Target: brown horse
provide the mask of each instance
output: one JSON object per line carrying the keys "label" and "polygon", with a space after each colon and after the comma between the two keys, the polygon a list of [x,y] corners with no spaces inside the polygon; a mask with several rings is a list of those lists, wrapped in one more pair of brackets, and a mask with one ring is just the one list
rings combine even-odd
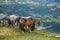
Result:
{"label": "brown horse", "polygon": [[26,30],[23,28],[28,28],[29,32],[33,31],[35,28],[35,22],[39,23],[37,24],[40,25],[40,19],[32,17],[33,16],[26,17],[22,17],[24,16],[20,17],[19,21],[20,25],[20,29],[23,31],[24,31]]}

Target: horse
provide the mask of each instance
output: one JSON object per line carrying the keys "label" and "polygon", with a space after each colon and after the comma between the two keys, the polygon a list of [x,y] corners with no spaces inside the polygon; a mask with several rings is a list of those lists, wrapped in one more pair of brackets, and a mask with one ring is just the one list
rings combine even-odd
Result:
{"label": "horse", "polygon": [[30,32],[34,31],[35,27],[35,23],[38,23],[36,24],[40,25],[40,19],[32,17],[33,16],[29,16],[27,17],[21,16],[19,19],[20,27],[20,31],[21,29],[24,33],[25,31],[24,27],[25,28],[28,28],[29,32]]}
{"label": "horse", "polygon": [[5,14],[1,13],[0,16],[0,26],[4,26],[4,20],[7,18],[8,14]]}
{"label": "horse", "polygon": [[40,26],[41,20],[40,18],[34,18],[35,22],[35,24],[36,22],[38,26]]}
{"label": "horse", "polygon": [[15,20],[19,17],[15,15],[11,15],[9,16],[8,17],[8,26],[12,26],[13,28],[14,24],[15,24],[15,26],[17,21]]}

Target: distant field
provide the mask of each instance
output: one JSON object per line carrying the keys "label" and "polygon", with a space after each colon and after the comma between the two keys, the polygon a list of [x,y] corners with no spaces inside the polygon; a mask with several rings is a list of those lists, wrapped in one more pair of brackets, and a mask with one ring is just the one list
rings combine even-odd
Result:
{"label": "distant field", "polygon": [[59,34],[57,34],[48,32],[41,30],[39,31],[35,30],[35,31],[31,33],[27,32],[23,33],[20,31],[19,30],[17,26],[14,26],[14,28],[12,27],[8,27],[6,23],[5,26],[1,27],[0,28],[0,40],[60,40],[60,38],[56,38],[55,36]]}

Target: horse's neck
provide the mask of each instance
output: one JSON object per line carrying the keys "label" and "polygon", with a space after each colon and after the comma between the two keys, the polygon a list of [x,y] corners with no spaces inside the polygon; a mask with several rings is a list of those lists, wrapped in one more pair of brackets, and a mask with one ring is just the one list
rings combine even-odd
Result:
{"label": "horse's neck", "polygon": [[36,18],[34,18],[34,22],[37,22],[39,20]]}

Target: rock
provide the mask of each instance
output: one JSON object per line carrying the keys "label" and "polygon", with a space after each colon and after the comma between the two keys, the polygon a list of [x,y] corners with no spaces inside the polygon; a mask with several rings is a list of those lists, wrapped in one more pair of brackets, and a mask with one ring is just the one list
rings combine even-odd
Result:
{"label": "rock", "polygon": [[60,35],[55,36],[58,37],[60,37]]}

